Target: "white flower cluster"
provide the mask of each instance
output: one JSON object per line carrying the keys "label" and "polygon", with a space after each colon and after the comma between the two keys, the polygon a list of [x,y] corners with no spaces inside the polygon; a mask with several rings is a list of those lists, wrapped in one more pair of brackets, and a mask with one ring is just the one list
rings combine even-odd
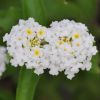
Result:
{"label": "white flower cluster", "polygon": [[67,78],[71,79],[73,78],[75,74],[79,72],[79,69],[84,70],[90,70],[91,66],[91,60],[92,56],[96,54],[97,52],[96,46],[93,46],[94,41],[94,37],[90,34],[89,35],[87,27],[83,24],[74,22],[75,21],[63,20],[59,22],[56,21],[51,24],[51,28],[49,29],[51,33],[52,41],[51,40],[52,49],[51,51],[52,55],[50,55],[50,62],[51,62],[49,67],[51,75],[52,74],[58,74],[59,71],[64,71],[64,72],[67,76]]}
{"label": "white flower cluster", "polygon": [[91,67],[91,62],[90,62],[93,55],[95,55],[97,52],[96,46],[93,46],[94,41],[94,37],[90,34],[89,35],[87,27],[83,24],[74,22],[75,21],[64,20],[60,22],[56,22],[58,21],[52,23],[50,28],[47,28],[35,22],[33,18],[29,18],[28,20],[19,20],[19,24],[13,27],[9,35],[8,32],[4,37],[4,41],[8,42],[7,43],[7,49],[9,54],[12,58],[10,62],[11,62],[12,66],[13,64],[16,68],[19,64],[19,66],[26,66],[26,68],[31,69],[33,68],[35,73],[38,74],[38,75],[43,73],[45,68],[50,70],[49,73],[53,75],[58,75],[60,71],[64,71],[68,78],[70,79],[74,77],[74,74],[79,72],[79,69],[86,70],[84,69],[89,70]]}
{"label": "white flower cluster", "polygon": [[19,24],[15,26],[13,26],[11,31],[10,34],[6,34],[4,38],[4,41],[7,41],[7,49],[9,54],[12,58],[11,61],[10,61],[13,66],[17,67],[18,65],[20,66],[24,66],[24,65],[29,69],[35,68],[33,69],[35,69],[35,73],[40,74],[42,74],[48,65],[50,63],[45,63],[46,61],[46,52],[48,52],[46,48],[47,48],[48,42],[46,36],[47,38],[47,29],[44,27],[40,25],[31,18],[29,18],[29,19],[25,21],[26,20],[19,20]]}
{"label": "white flower cluster", "polygon": [[2,47],[0,47],[0,76],[1,76],[3,72],[4,72],[6,68],[5,69],[5,64],[8,62],[6,52],[6,48]]}

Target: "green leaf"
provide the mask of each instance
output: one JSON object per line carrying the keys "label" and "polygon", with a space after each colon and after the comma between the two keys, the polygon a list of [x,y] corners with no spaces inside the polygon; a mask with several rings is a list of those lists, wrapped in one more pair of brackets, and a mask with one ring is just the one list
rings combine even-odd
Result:
{"label": "green leaf", "polygon": [[25,18],[34,17],[36,20],[37,21],[44,25],[45,25],[46,21],[45,9],[44,8],[45,5],[43,4],[43,0],[22,0],[23,12],[24,19]]}
{"label": "green leaf", "polygon": [[34,73],[32,69],[29,70],[29,69],[24,68],[26,66],[22,66],[24,67],[22,68],[21,68],[19,76],[18,84],[16,96],[16,100],[33,100],[33,95],[34,97],[36,87],[39,79],[39,78],[40,77],[35,74]]}
{"label": "green leaf", "polygon": [[[81,10],[79,8],[75,3],[76,2],[71,2],[69,1],[65,3],[65,0],[50,0],[46,1],[48,0],[42,0],[45,2],[43,2],[45,6],[45,10],[46,14],[48,17],[48,19],[50,22],[54,20],[61,20],[65,18],[74,19],[80,19],[81,18],[82,14]],[[79,17],[80,15],[80,18]]]}
{"label": "green leaf", "polygon": [[90,72],[93,73],[100,74],[99,62],[100,56],[98,53],[97,55],[93,57],[92,62],[92,67]]}
{"label": "green leaf", "polygon": [[0,9],[5,10],[6,10],[10,7],[18,7],[20,4],[20,0],[0,0]]}
{"label": "green leaf", "polygon": [[66,1],[67,3],[64,2],[65,0],[43,0],[45,4],[46,7],[45,7],[47,11],[47,15],[49,15],[49,19],[52,19],[50,20],[55,19],[53,20],[61,19],[65,18],[74,19],[78,21],[86,22],[87,23],[94,19],[96,8],[96,1],[94,0],[76,0],[70,1],[72,0],[67,1],[67,0]]}
{"label": "green leaf", "polygon": [[76,5],[80,8],[82,13],[83,13],[82,16],[83,14],[83,18],[84,22],[89,22],[93,21],[96,17],[97,3],[97,1],[95,0],[77,0],[77,1]]}
{"label": "green leaf", "polygon": [[67,0],[69,1],[65,0],[29,0],[31,1],[26,0],[22,0],[23,8],[24,11],[24,15],[26,18],[30,17],[34,17],[36,20],[42,24],[44,24],[44,20],[46,23],[46,25],[50,22],[54,20],[61,20],[65,18],[73,19],[78,21],[82,21],[83,22],[88,23],[93,20],[95,16],[96,4],[95,0],[75,0],[77,1],[73,0]]}
{"label": "green leaf", "polygon": [[7,10],[0,10],[0,28],[4,30],[9,30],[7,29],[11,28],[12,24],[13,26],[15,22],[21,17],[21,13],[19,8],[11,7]]}

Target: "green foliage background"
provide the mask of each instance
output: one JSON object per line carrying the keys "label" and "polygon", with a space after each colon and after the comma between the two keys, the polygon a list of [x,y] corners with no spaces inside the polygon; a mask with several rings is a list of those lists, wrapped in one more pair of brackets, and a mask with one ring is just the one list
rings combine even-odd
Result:
{"label": "green foliage background", "polygon": [[[98,46],[98,51],[100,47],[100,20],[100,15],[99,11],[100,1],[98,0],[0,0],[0,45],[5,45],[2,41],[2,37],[5,33],[10,31],[11,27],[16,24],[20,18],[28,19],[26,18],[30,17],[34,17],[40,24],[48,26],[52,21],[57,20],[67,19],[72,19],[79,22],[79,21],[84,23],[88,26],[90,31],[95,37],[96,41],[96,45]],[[52,76],[48,75],[48,72],[47,72],[41,76],[39,83],[37,87],[34,100],[100,100],[100,88],[99,90],[100,84],[100,54],[98,53],[92,60],[93,65],[91,71],[87,72],[86,71],[82,72],[80,70],[80,73],[72,80],[71,81],[67,79],[63,73],[62,73],[58,76]],[[0,100],[15,100],[15,96],[16,86],[18,78],[19,68],[14,69],[16,68],[11,67],[11,65],[7,65],[7,70],[0,81]]]}

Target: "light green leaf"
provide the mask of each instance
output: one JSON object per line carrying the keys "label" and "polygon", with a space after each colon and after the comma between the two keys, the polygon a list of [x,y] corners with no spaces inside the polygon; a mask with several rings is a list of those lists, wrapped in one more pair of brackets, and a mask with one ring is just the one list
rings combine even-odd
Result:
{"label": "light green leaf", "polygon": [[10,27],[11,29],[11,27],[16,21],[18,19],[21,17],[21,13],[19,8],[10,7],[8,10],[0,10],[0,28],[4,30],[8,30]]}

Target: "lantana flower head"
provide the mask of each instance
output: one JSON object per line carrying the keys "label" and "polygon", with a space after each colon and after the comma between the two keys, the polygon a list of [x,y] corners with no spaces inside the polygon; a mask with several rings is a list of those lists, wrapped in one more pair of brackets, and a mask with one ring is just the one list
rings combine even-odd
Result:
{"label": "lantana flower head", "polygon": [[6,63],[8,63],[7,55],[6,50],[6,48],[1,46],[0,47],[0,77],[6,69]]}
{"label": "lantana flower head", "polygon": [[[63,20],[59,22],[57,21],[53,22],[50,26],[52,27],[49,29],[51,33],[52,40],[50,44],[52,44],[52,53],[50,62],[51,62],[49,66],[50,71],[51,72],[49,73],[54,75],[59,73],[59,71],[64,71],[64,72],[70,80],[71,79],[73,78],[75,74],[79,72],[79,69],[84,70],[90,70],[92,63],[91,65],[91,60],[92,56],[96,54],[97,52],[96,46],[94,46],[94,37],[90,34],[89,33],[87,28],[84,24],[80,23],[76,23],[75,21]],[[52,59],[53,57],[53,61]],[[55,72],[56,70],[56,74]]]}
{"label": "lantana flower head", "polygon": [[19,21],[18,25],[12,27],[12,29],[9,35],[8,33],[7,33],[4,38],[4,41],[7,41],[7,48],[8,52],[12,58],[11,60],[11,64],[16,67],[19,65],[20,66],[24,66],[24,65],[29,69],[35,68],[33,69],[35,69],[35,73],[40,74],[44,73],[43,72],[43,68],[44,70],[47,63],[45,63],[45,55],[47,51],[46,47],[48,44],[48,42],[46,38],[47,36],[47,31],[46,33],[47,29],[45,27],[40,25],[36,22],[35,22],[33,18],[29,18],[29,19],[25,21],[26,20],[19,20]]}

